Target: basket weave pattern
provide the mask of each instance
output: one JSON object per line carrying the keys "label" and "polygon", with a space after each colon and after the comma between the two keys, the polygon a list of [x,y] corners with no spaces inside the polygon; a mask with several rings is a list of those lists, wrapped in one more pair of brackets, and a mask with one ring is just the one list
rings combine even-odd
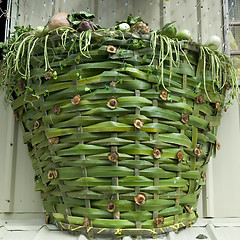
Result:
{"label": "basket weave pattern", "polygon": [[[189,225],[197,219],[196,209],[198,196],[205,181],[205,170],[210,157],[216,146],[216,138],[214,134],[220,120],[219,111],[225,95],[211,93],[211,78],[207,79],[206,84],[213,103],[209,104],[203,88],[203,80],[198,71],[198,49],[191,45],[183,45],[191,66],[182,54],[179,67],[173,67],[170,78],[169,61],[165,61],[163,78],[167,91],[159,82],[162,72],[148,65],[152,55],[152,50],[149,46],[149,40],[145,40],[146,48],[134,49],[128,48],[129,39],[119,39],[103,38],[100,45],[94,39],[89,59],[73,50],[69,56],[66,51],[60,53],[57,48],[58,40],[53,38],[48,44],[53,53],[48,55],[52,70],[45,72],[42,49],[40,45],[31,61],[31,76],[36,83],[32,87],[39,97],[38,99],[30,94],[26,96],[20,88],[18,98],[13,102],[12,106],[23,127],[24,133],[24,140],[28,145],[35,172],[36,190],[40,190],[44,207],[51,220],[56,222],[63,229],[82,232],[145,235],[159,234]],[[55,70],[58,76],[53,76]],[[156,55],[156,62],[160,57]]]}

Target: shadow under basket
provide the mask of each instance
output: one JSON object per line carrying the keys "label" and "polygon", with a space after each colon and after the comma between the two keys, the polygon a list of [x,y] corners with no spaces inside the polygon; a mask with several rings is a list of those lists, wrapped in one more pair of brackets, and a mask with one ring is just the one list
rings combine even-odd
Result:
{"label": "shadow under basket", "polygon": [[[207,56],[205,63],[200,56],[200,46],[186,41],[178,42],[161,50],[161,45],[157,43],[154,49],[151,45],[150,35],[126,34],[124,38],[120,35],[102,31],[91,35],[91,42],[84,50],[73,35],[69,34],[63,48],[61,35],[50,35],[39,40],[31,54],[30,65],[31,74],[28,80],[24,80],[18,73],[12,75],[18,82],[12,107],[24,131],[24,142],[27,143],[35,172],[36,190],[40,191],[47,217],[47,221],[55,224],[61,229],[91,237],[105,235],[112,235],[121,237],[125,235],[153,237],[190,226],[197,220],[196,208],[201,186],[205,184],[205,173],[208,161],[219,145],[215,135],[225,97],[226,86],[215,92],[212,86],[213,81]],[[49,65],[46,71],[46,56]],[[219,81],[223,81],[222,76],[218,76]]]}

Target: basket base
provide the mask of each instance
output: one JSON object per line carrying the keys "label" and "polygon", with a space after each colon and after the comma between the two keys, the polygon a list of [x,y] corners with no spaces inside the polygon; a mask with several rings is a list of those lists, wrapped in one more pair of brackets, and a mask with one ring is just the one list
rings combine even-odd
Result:
{"label": "basket base", "polygon": [[150,229],[118,229],[106,228],[86,227],[72,224],[68,224],[61,222],[55,220],[55,222],[56,226],[60,228],[62,230],[70,232],[71,234],[78,235],[82,234],[89,239],[93,239],[94,237],[105,236],[105,237],[109,236],[121,238],[121,237],[128,236],[136,237],[138,236],[155,238],[160,236],[162,237],[168,233],[173,231],[176,232],[181,229],[191,227],[197,220],[197,215],[196,218],[191,221],[187,221],[179,223],[169,226],[160,228]]}

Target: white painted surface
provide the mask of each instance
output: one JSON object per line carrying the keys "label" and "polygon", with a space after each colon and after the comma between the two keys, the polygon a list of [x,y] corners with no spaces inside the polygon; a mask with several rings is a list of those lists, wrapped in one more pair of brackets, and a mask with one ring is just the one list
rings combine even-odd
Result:
{"label": "white painted surface", "polygon": [[[209,35],[215,34],[220,35],[221,31],[221,1],[202,1],[202,8],[196,5],[198,1],[187,0],[171,1],[151,1],[121,1],[113,0],[85,1],[61,0],[56,2],[55,12],[63,11],[70,12],[84,10],[88,10],[96,13],[97,18],[97,22],[103,26],[110,26],[114,25],[115,21],[126,18],[129,13],[136,15],[140,15],[149,23],[152,28],[157,29],[161,24],[175,20],[179,30],[186,27],[192,31],[194,40],[198,40],[199,32],[203,33],[203,42],[207,39]],[[34,191],[34,175],[31,165],[31,161],[28,156],[27,148],[23,143],[21,129],[16,128],[11,109],[5,106],[2,94],[0,100],[0,166],[0,212],[43,212],[39,193]],[[208,185],[202,196],[204,200],[199,203],[199,216],[236,217],[240,217],[240,208],[239,203],[240,199],[238,170],[240,169],[239,152],[240,141],[239,120],[239,109],[236,103],[223,117],[222,121],[222,125],[219,129],[219,133],[218,138],[221,143],[222,149],[217,153],[217,158],[212,160],[211,168],[209,168],[208,179]],[[47,21],[52,12],[52,6],[50,1],[25,0],[20,2],[19,21],[20,25],[27,25],[30,23],[34,26],[46,24]],[[9,146],[12,141],[13,146]],[[47,3],[46,7],[43,2]],[[201,20],[198,25],[199,18]],[[15,16],[12,16],[14,21]]]}
{"label": "white painted surface", "polygon": [[239,181],[240,158],[239,154],[240,148],[240,140],[239,117],[239,107],[235,101],[234,105],[229,109],[227,113],[224,113],[222,118],[221,125],[218,130],[218,139],[221,144],[221,150],[217,152],[217,157],[214,159],[212,159],[213,169],[212,173],[213,177],[213,181],[211,185],[213,186],[213,197],[214,207],[213,211],[214,213],[214,217],[236,217],[240,216],[240,198],[239,187],[240,179]]}
{"label": "white painted surface", "polygon": [[[60,240],[87,240],[83,235],[72,235],[67,232],[58,231],[56,227],[52,225],[45,225],[44,223],[43,216],[37,215],[37,218],[34,218],[34,214],[30,215],[26,214],[21,214],[21,216],[16,216],[8,217],[0,215],[0,239],[5,240],[29,240]],[[155,239],[170,240],[192,240],[201,234],[207,237],[208,240],[240,240],[240,219],[238,218],[232,219],[228,218],[210,219],[200,219],[190,228],[185,229],[179,231],[179,233],[170,232],[167,236],[163,236]],[[112,240],[112,237],[104,238],[99,237],[95,239],[102,240]],[[123,240],[132,240],[132,238],[128,237],[124,237]],[[150,238],[143,238],[146,240],[150,240]]]}
{"label": "white painted surface", "polygon": [[14,141],[15,124],[14,121],[11,108],[8,106],[4,100],[4,96],[2,93],[0,96],[0,124],[0,161],[1,165],[0,170],[0,187],[1,191],[0,200],[0,212],[5,211],[11,211],[13,191],[14,191],[12,187],[14,183],[14,156],[14,152],[16,141]]}

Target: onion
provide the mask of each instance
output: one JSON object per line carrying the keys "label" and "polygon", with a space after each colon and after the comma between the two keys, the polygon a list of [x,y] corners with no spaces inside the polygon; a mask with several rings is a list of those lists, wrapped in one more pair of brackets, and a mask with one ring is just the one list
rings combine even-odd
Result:
{"label": "onion", "polygon": [[164,35],[170,38],[175,38],[176,36],[177,30],[174,24],[175,22],[174,20],[173,22],[167,23],[163,26],[162,30],[160,31],[161,35]]}
{"label": "onion", "polygon": [[191,33],[188,29],[184,29],[176,33],[176,38],[180,40],[189,40],[191,37]]}
{"label": "onion", "polygon": [[52,17],[49,22],[49,30],[53,30],[60,27],[70,27],[70,23],[67,18],[68,14],[69,13],[62,12],[60,13],[58,13],[53,16]]}
{"label": "onion", "polygon": [[36,26],[35,32],[34,32],[37,37],[45,36],[49,31],[49,30],[48,26],[38,26],[37,28]]}
{"label": "onion", "polygon": [[212,36],[208,39],[204,45],[208,47],[213,50],[217,50],[220,46],[221,44],[221,40],[218,36],[214,35]]}
{"label": "onion", "polygon": [[83,21],[79,24],[78,29],[82,31],[92,30],[92,28],[89,22],[87,21]]}
{"label": "onion", "polygon": [[119,30],[124,31],[129,31],[130,29],[130,28],[129,24],[125,23],[121,23],[120,25],[119,23]]}

